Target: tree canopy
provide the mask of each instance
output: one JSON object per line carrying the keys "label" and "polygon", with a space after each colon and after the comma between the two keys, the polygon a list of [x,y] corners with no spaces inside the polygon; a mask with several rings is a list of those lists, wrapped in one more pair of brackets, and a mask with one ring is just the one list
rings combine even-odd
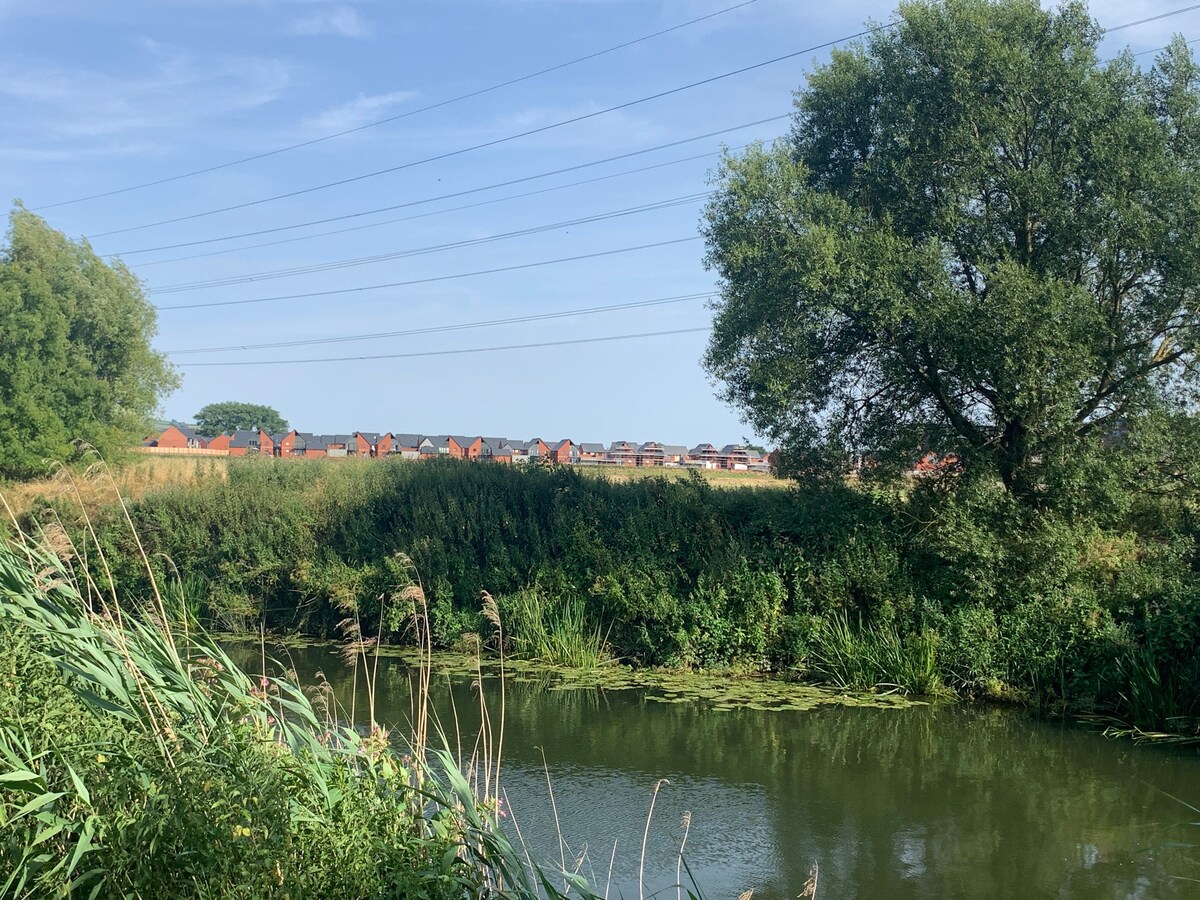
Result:
{"label": "tree canopy", "polygon": [[150,348],[156,332],[156,314],[131,272],[120,262],[105,264],[85,242],[73,242],[18,204],[11,214],[6,246],[0,253],[0,476],[23,477],[44,472],[48,461],[69,459],[74,453],[73,441],[85,441],[104,454],[142,441],[161,396],[179,386],[177,376],[163,355]]}
{"label": "tree canopy", "polygon": [[1128,474],[1160,478],[1178,473],[1180,422],[1193,410],[1200,278],[1200,72],[1180,37],[1144,72],[1128,52],[1107,63],[1097,57],[1100,28],[1079,2],[1048,12],[1032,0],[925,0],[901,4],[892,25],[819,66],[796,97],[793,129],[785,139],[724,159],[718,192],[706,211],[707,260],[723,284],[705,364],[756,429],[780,442],[792,470],[834,470],[868,454],[882,471],[910,464],[923,452],[953,454],[966,469],[997,477],[1016,495],[1036,501],[1098,460],[1128,458]]}
{"label": "tree canopy", "polygon": [[289,431],[289,425],[274,408],[264,405],[231,401],[208,404],[195,414],[196,427],[199,432],[206,435],[212,435],[256,428],[271,434]]}

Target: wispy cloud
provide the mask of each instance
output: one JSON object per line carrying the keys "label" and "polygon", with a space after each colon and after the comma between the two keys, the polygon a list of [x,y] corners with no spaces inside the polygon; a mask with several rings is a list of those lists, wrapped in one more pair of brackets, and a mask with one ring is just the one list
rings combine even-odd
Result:
{"label": "wispy cloud", "polygon": [[292,82],[290,68],[280,61],[263,57],[200,58],[160,45],[142,45],[150,53],[150,64],[141,72],[112,73],[92,68],[60,66],[38,66],[29,62],[0,64],[0,99],[8,102],[24,123],[28,133],[38,135],[39,143],[22,151],[26,158],[35,153],[56,157],[69,152],[84,155],[125,155],[132,144],[161,146],[164,139],[171,141],[187,126],[266,106],[281,96]]}
{"label": "wispy cloud", "polygon": [[360,95],[353,100],[329,108],[305,120],[304,127],[309,130],[320,133],[331,133],[352,129],[384,117],[388,111],[420,95],[418,91],[396,91],[388,93],[373,95]]}
{"label": "wispy cloud", "polygon": [[317,9],[294,21],[292,29],[294,34],[305,36],[330,36],[359,39],[370,37],[374,32],[374,24],[362,16],[351,6],[339,5],[324,9]]}

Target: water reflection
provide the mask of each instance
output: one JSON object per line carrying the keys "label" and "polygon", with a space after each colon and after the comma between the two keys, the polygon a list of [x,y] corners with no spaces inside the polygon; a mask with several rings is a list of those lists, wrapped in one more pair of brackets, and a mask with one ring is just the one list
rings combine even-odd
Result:
{"label": "water reflection", "polygon": [[[1103,898],[1200,897],[1200,884],[1170,878],[1174,873],[1200,877],[1193,852],[1178,843],[1200,841],[1200,829],[1186,826],[1187,810],[1165,795],[1200,799],[1200,759],[1195,754],[1109,741],[1077,729],[1034,722],[1008,711],[947,706],[890,710],[826,707],[808,712],[723,711],[701,703],[658,704],[633,691],[556,690],[550,681],[508,681],[503,783],[522,834],[535,858],[558,861],[560,852],[542,761],[549,768],[568,864],[583,856],[583,871],[604,887],[615,841],[611,896],[637,897],[638,858],[653,787],[658,778],[670,779],[658,797],[646,855],[647,891],[673,897],[682,816],[693,813],[686,855],[698,882],[709,897],[729,897],[751,888],[759,898],[796,898],[813,860],[821,865],[821,896],[906,898],[1075,897]],[[472,743],[480,722],[480,688],[469,677],[437,680],[433,702],[454,745],[455,720],[466,744]],[[377,718],[402,728],[410,717],[411,675],[400,661],[381,659]],[[323,671],[342,707],[351,707],[352,675],[336,656],[321,647],[291,652],[292,663],[304,681]],[[484,678],[482,696],[493,718],[499,714],[497,679]],[[367,696],[361,682],[355,706],[364,711]]]}

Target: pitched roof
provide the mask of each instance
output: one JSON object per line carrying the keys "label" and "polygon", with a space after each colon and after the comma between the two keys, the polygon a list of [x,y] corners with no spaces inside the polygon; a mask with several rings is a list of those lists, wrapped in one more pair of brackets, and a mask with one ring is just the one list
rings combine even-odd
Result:
{"label": "pitched roof", "polygon": [[716,450],[715,446],[710,443],[702,443],[690,449],[690,455],[698,456],[705,452]]}
{"label": "pitched roof", "polygon": [[422,442],[422,435],[418,434],[407,434],[393,433],[392,438],[393,444],[402,447],[407,447],[416,448]]}
{"label": "pitched roof", "polygon": [[249,448],[253,441],[256,445],[259,440],[259,434],[257,431],[245,430],[237,430],[232,433],[230,440],[230,448]]}
{"label": "pitched roof", "polygon": [[672,456],[686,456],[688,452],[686,447],[681,445],[663,445],[662,449],[665,455]]}
{"label": "pitched roof", "polygon": [[600,443],[581,443],[579,446],[581,452],[590,453],[603,453],[605,450],[604,445]]}
{"label": "pitched roof", "polygon": [[381,436],[379,433],[369,432],[360,432],[355,432],[355,436],[364,438],[370,445],[377,444]]}
{"label": "pitched roof", "polygon": [[476,441],[481,440],[478,436],[474,437],[455,435],[448,436],[456,442],[460,447],[467,448],[473,445]]}
{"label": "pitched roof", "polygon": [[744,445],[730,444],[724,446],[720,452],[723,454],[738,453],[747,453],[748,451]]}
{"label": "pitched roof", "polygon": [[573,445],[573,442],[569,439],[562,439],[553,446],[553,450],[558,450],[562,449],[565,445]]}
{"label": "pitched roof", "polygon": [[663,452],[663,446],[653,441],[642,443],[638,448],[639,452],[655,451],[659,452]]}

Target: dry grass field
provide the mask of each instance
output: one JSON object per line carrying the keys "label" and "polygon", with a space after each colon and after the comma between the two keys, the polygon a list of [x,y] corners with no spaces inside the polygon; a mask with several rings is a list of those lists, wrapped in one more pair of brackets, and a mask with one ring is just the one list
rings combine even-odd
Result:
{"label": "dry grass field", "polygon": [[[136,500],[160,488],[196,484],[208,479],[226,477],[230,458],[217,456],[173,455],[166,454],[151,456],[132,453],[110,465],[99,462],[85,469],[62,467],[43,479],[0,486],[0,491],[14,514],[19,516],[49,501],[69,501],[91,510],[112,502],[118,491],[123,498]],[[712,470],[697,470],[702,478],[714,487],[726,488],[747,487],[776,489],[786,487],[789,482],[769,474]],[[684,468],[580,467],[579,471],[587,476],[622,482],[657,477],[685,480],[691,471]],[[331,459],[323,461],[330,465],[345,465],[348,461]]]}
{"label": "dry grass field", "polygon": [[92,510],[114,501],[118,492],[125,499],[139,499],[148,493],[164,487],[195,484],[208,479],[226,477],[228,458],[161,455],[152,458],[130,453],[125,459],[109,464],[99,461],[85,468],[60,467],[44,479],[0,485],[0,491],[14,515],[19,516],[51,501],[65,501]]}

